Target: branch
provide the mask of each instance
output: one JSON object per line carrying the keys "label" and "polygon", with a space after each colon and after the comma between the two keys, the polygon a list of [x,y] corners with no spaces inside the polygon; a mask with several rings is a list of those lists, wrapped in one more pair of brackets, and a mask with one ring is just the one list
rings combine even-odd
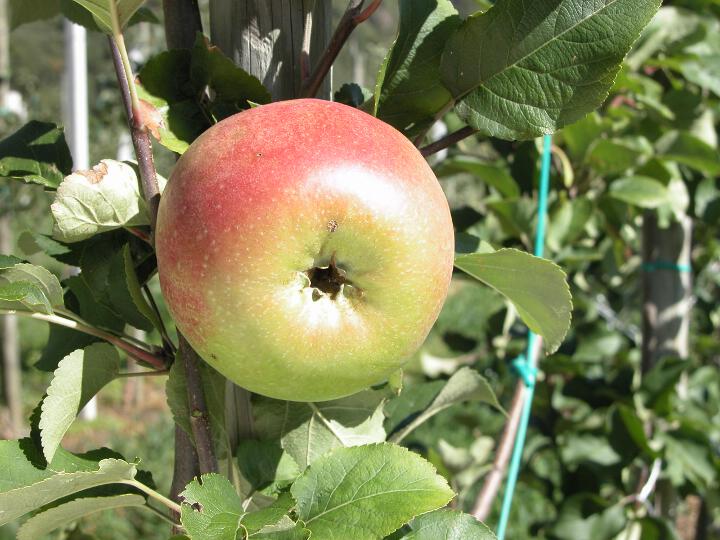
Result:
{"label": "branch", "polygon": [[[175,427],[175,441],[174,446],[175,450],[174,467],[171,487],[170,490],[170,498],[176,502],[181,503],[180,494],[184,489],[194,478],[199,476],[198,459],[197,454],[190,437],[183,428],[176,424]],[[180,519],[179,513],[171,512],[173,519],[178,520]],[[179,534],[180,530],[175,528],[174,533]]]}
{"label": "branch", "polygon": [[152,152],[152,145],[148,131],[145,126],[135,88],[135,81],[129,64],[122,34],[108,37],[115,70],[118,81],[136,155],[138,163],[143,194],[150,210],[151,230],[155,231],[160,197],[160,192]]}
{"label": "branch", "polygon": [[0,309],[0,315],[21,315],[66,327],[81,332],[100,338],[116,346],[124,351],[129,355],[136,360],[144,362],[152,366],[158,370],[165,370],[167,366],[164,359],[155,355],[148,351],[131,344],[119,337],[99,329],[68,318],[63,317],[53,314],[48,314],[33,312]]}
{"label": "branch", "polygon": [[373,0],[367,8],[363,11],[364,0],[350,0],[348,7],[342,17],[326,49],[314,70],[303,84],[300,97],[310,98],[315,97],[335,60],[349,37],[357,26],[369,18],[378,8],[383,0]]}
{"label": "branch", "polygon": [[218,471],[218,464],[214,452],[214,447],[210,427],[209,416],[201,383],[201,376],[198,363],[200,359],[184,337],[180,337],[179,346],[179,354],[184,366],[186,376],[188,401],[190,416],[190,421],[198,457],[199,471],[202,474]]}
{"label": "branch", "polygon": [[470,126],[466,126],[458,130],[445,136],[438,140],[420,149],[421,154],[425,157],[429,156],[447,148],[468,137],[478,132]]}

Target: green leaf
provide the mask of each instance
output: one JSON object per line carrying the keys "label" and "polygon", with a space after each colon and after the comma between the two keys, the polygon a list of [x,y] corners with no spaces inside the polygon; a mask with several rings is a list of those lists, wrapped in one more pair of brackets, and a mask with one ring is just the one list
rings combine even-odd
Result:
{"label": "green leaf", "polygon": [[611,540],[625,528],[626,520],[623,506],[619,504],[610,505],[600,497],[594,494],[580,493],[565,500],[563,504],[556,522],[552,529],[552,534],[562,540]]}
{"label": "green leaf", "polygon": [[639,166],[653,155],[653,147],[645,137],[629,137],[627,138],[608,139],[600,138],[589,146],[585,160],[598,174],[615,174],[624,172],[628,169]]}
{"label": "green leaf", "polygon": [[720,175],[720,158],[716,149],[697,137],[689,133],[680,131],[671,131],[662,136],[656,143],[656,149],[659,155],[665,159],[684,164],[703,173],[713,176]]}
{"label": "green leaf", "polygon": [[387,443],[349,448],[341,448],[317,460],[292,486],[291,492],[297,503],[297,514],[314,538],[366,540],[375,540],[391,533],[416,516],[444,506],[453,497],[453,493],[444,480],[426,460],[404,448]]}
{"label": "green leaf", "polygon": [[67,503],[57,506],[32,517],[23,524],[18,531],[17,540],[35,540],[56,529],[69,524],[91,514],[104,510],[128,507],[145,507],[145,497],[133,494],[124,494],[110,497],[89,497],[76,499]]}
{"label": "green leaf", "polygon": [[409,423],[391,437],[390,441],[399,443],[412,431],[431,417],[454,404],[466,401],[477,401],[489,404],[504,412],[487,380],[474,370],[468,367],[463,367],[453,374],[429,405]]}
{"label": "green leaf", "polygon": [[21,233],[18,242],[18,246],[25,255],[31,255],[42,252],[52,257],[59,255],[64,255],[70,253],[71,249],[66,245],[56,241],[47,235],[41,234],[31,230],[26,230]]}
{"label": "green leaf", "polygon": [[600,105],[605,99],[626,53],[660,6],[660,0],[609,0],[601,2],[588,2],[584,0],[539,0],[530,7],[522,0],[498,0],[488,12],[469,17],[447,43],[442,58],[442,80],[457,101],[456,110],[462,119],[485,134],[507,139],[530,139],[556,130],[577,120]]}
{"label": "green leaf", "polygon": [[365,102],[373,97],[373,93],[366,89],[355,83],[344,83],[334,94],[333,101],[358,108]]}
{"label": "green leaf", "polygon": [[649,177],[637,176],[619,178],[611,183],[608,192],[611,197],[641,208],[656,208],[662,205],[671,202],[667,188],[660,182]]}
{"label": "green leaf", "polygon": [[715,455],[709,444],[700,442],[684,436],[681,432],[677,432],[660,434],[660,439],[665,443],[665,454],[666,474],[674,487],[681,488],[688,482],[697,490],[704,490],[715,484],[718,474],[718,469],[714,463]]}
{"label": "green leaf", "polygon": [[51,123],[32,121],[8,137],[0,141],[0,178],[9,178],[42,185],[52,189],[57,188],[65,175],[70,174],[72,167],[72,158],[65,140],[63,129]]}
{"label": "green leaf", "polygon": [[552,250],[559,251],[564,247],[573,244],[582,234],[589,221],[592,219],[595,208],[593,202],[587,198],[577,198],[570,200],[562,200],[553,212],[548,221],[547,244]]}
{"label": "green leaf", "polygon": [[266,104],[271,102],[271,95],[258,79],[241,69],[229,58],[222,53],[219,48],[211,44],[205,36],[198,36],[192,51],[190,70],[190,76],[195,88],[201,88],[210,87],[214,92],[214,103],[225,103],[234,105],[237,111],[250,108],[249,101],[258,104]]}
{"label": "green leaf", "polygon": [[240,441],[236,453],[238,467],[243,476],[251,485],[253,490],[261,490],[267,494],[272,493],[289,485],[301,474],[298,465],[290,455],[280,447],[279,441],[273,440],[250,440]]}
{"label": "green leaf", "polygon": [[383,408],[386,394],[382,391],[368,390],[345,398],[317,403],[299,403],[258,398],[253,409],[257,434],[262,438],[273,439],[280,439],[282,447],[296,462],[302,470],[330,450],[343,446],[354,446],[384,441],[386,436],[383,426],[384,417]]}
{"label": "green leaf", "polygon": [[61,360],[43,401],[41,418],[39,424],[44,455],[48,462],[52,461],[54,454],[67,430],[79,412],[91,398],[118,375],[120,367],[120,359],[116,349],[107,343],[96,343],[82,350],[75,351]]}
{"label": "green leaf", "polygon": [[0,309],[30,311],[51,314],[54,307],[60,307],[64,305],[62,288],[57,278],[44,267],[23,263],[11,264],[13,260],[20,260],[13,257],[5,260],[0,269]]}
{"label": "green leaf", "polygon": [[54,0],[32,1],[24,0],[10,0],[9,4],[10,14],[10,30],[13,30],[24,24],[51,18],[57,15],[60,11],[60,0]]}
{"label": "green leaf", "polygon": [[0,525],[3,525],[27,513],[56,500],[79,492],[94,487],[133,480],[137,472],[136,465],[117,459],[104,459],[99,462],[97,470],[72,472],[59,472],[39,481],[19,487],[0,493]]}
{"label": "green leaf", "polygon": [[125,285],[130,296],[136,308],[147,320],[151,322],[154,328],[158,329],[162,328],[162,323],[157,314],[152,308],[142,292],[140,283],[133,262],[129,244],[126,244],[122,250],[122,254],[124,265],[124,275]]}
{"label": "green leaf", "polygon": [[229,481],[223,476],[216,474],[203,474],[199,483],[197,479],[191,482],[180,495],[182,499],[181,512],[181,523],[192,540],[235,540],[237,533],[240,529],[240,520],[243,514],[242,502]]}
{"label": "green leaf", "polygon": [[455,266],[501,293],[513,303],[520,316],[530,329],[544,338],[547,350],[552,353],[560,346],[570,326],[572,307],[571,296],[564,272],[552,262],[514,249],[502,249],[492,253],[481,253],[455,256]]}
{"label": "green leaf", "polygon": [[244,515],[241,522],[249,535],[261,531],[264,527],[275,525],[291,510],[294,505],[294,501],[289,493],[286,492],[281,494],[273,504],[267,507]]}
{"label": "green leaf", "polygon": [[609,416],[611,431],[609,439],[614,448],[623,456],[636,456],[639,450],[652,459],[659,457],[658,453],[650,447],[643,423],[633,408],[618,403]]}
{"label": "green leaf", "polygon": [[422,515],[414,519],[411,524],[412,532],[402,538],[405,540],[436,540],[440,539],[447,540],[494,540],[496,537],[488,527],[472,516],[458,511],[443,509]]}
{"label": "green leaf", "polygon": [[561,448],[561,453],[563,461],[567,468],[571,470],[575,470],[579,464],[588,462],[604,466],[608,466],[616,464],[620,461],[620,456],[610,445],[607,439],[589,434],[571,432],[566,436]]}
{"label": "green leaf", "polygon": [[[249,109],[251,105],[268,103],[271,98],[269,93],[257,79],[238,67],[216,47],[211,45],[204,36],[198,36],[193,48],[166,51],[151,58],[139,73],[138,91],[145,120],[152,134],[161,144],[178,153],[183,153],[192,141],[213,123],[239,111]],[[208,86],[212,91],[213,99],[210,103],[204,98]]]}
{"label": "green leaf", "polygon": [[520,191],[519,187],[509,172],[503,165],[484,162],[476,158],[461,156],[444,161],[440,173],[442,175],[458,172],[467,172],[472,174],[481,181],[494,188],[501,194],[506,197],[516,197],[520,195]]}
{"label": "green leaf", "polygon": [[131,166],[114,160],[106,159],[88,171],[78,171],[67,176],[59,186],[51,209],[55,221],[54,236],[64,242],[78,242],[100,233],[122,227],[148,225],[149,217],[146,205],[140,191],[137,175]]}
{"label": "green leaf", "polygon": [[398,36],[384,61],[376,86],[376,116],[402,131],[411,125],[433,118],[451,99],[451,95],[440,81],[440,58],[445,43],[460,24],[460,19],[450,0],[400,0],[399,5],[400,14]]}
{"label": "green leaf", "polygon": [[144,0],[74,0],[79,4],[91,12],[96,22],[102,31],[109,34],[113,33],[111,10],[114,6],[117,11],[118,21],[120,29],[124,28],[128,23],[134,14],[144,2]]}

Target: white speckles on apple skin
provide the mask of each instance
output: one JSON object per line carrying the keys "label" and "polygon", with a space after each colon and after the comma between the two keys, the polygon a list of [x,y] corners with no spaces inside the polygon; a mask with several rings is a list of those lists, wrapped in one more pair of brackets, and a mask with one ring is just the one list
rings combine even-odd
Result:
{"label": "white speckles on apple skin", "polygon": [[[170,291],[168,303],[181,329],[203,357],[231,380],[256,392],[285,400],[316,401],[344,396],[387,378],[421,344],[440,310],[452,270],[453,233],[447,204],[434,176],[415,148],[392,128],[354,109],[312,100],[301,112],[308,120],[294,117],[293,102],[272,104],[226,120],[204,134],[181,158],[161,203],[158,231],[158,258],[163,289]],[[325,266],[332,256],[363,295],[313,298],[313,289],[297,277],[314,266]],[[277,110],[279,122],[259,117]],[[312,113],[313,108],[333,108],[333,113]],[[262,148],[261,160],[253,155]]]}

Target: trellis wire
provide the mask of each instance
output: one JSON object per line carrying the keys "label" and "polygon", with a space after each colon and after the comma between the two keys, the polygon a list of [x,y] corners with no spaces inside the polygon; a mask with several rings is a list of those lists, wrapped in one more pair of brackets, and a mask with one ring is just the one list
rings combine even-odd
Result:
{"label": "trellis wire", "polygon": [[[529,331],[526,353],[518,358],[512,363],[527,387],[524,397],[522,413],[514,444],[501,511],[497,532],[497,540],[504,540],[514,493],[518,477],[532,406],[537,368],[537,353],[536,342],[539,338],[534,332]],[[538,200],[538,214],[534,253],[537,257],[542,257],[544,253],[547,217],[547,203],[549,187],[551,161],[552,135],[544,135],[543,144],[542,162]]]}

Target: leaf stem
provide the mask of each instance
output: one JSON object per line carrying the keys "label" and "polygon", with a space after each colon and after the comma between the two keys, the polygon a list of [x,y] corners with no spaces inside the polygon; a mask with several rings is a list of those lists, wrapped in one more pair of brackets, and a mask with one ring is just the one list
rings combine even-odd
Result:
{"label": "leaf stem", "polygon": [[327,47],[314,70],[303,84],[300,97],[310,98],[316,96],[323,82],[335,60],[349,37],[357,26],[369,18],[378,8],[383,0],[373,0],[365,10],[361,9],[365,0],[350,0],[348,7],[342,17]]}
{"label": "leaf stem", "polygon": [[134,487],[166,506],[171,510],[180,513],[181,509],[180,505],[171,500],[140,482],[136,480],[125,480],[120,482]]}
{"label": "leaf stem", "polygon": [[182,526],[166,515],[160,511],[149,504],[144,504],[144,508],[150,511],[155,515],[161,519],[175,528],[181,528]]}
{"label": "leaf stem", "polygon": [[55,324],[79,331],[102,339],[116,346],[124,351],[133,358],[144,362],[154,367],[159,370],[165,370],[166,367],[164,359],[127,342],[121,338],[102,330],[71,319],[52,314],[0,309],[0,315],[20,315]]}
{"label": "leaf stem", "polygon": [[159,370],[155,371],[150,371],[128,372],[121,372],[116,375],[117,378],[132,378],[137,377],[160,376],[164,376],[169,374],[169,370]]}
{"label": "leaf stem", "polygon": [[468,137],[478,132],[470,126],[466,126],[454,132],[453,132],[430,144],[419,149],[424,158],[429,156],[447,148]]}

